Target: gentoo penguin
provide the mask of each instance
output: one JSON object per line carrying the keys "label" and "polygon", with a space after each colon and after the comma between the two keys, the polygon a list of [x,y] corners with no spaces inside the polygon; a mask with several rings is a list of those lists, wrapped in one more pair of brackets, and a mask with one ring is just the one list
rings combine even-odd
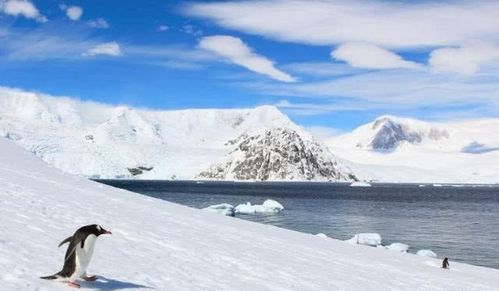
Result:
{"label": "gentoo penguin", "polygon": [[444,259],[442,263],[442,268],[447,269],[449,268],[449,262],[447,257],[445,258]]}
{"label": "gentoo penguin", "polygon": [[40,277],[42,279],[52,280],[59,279],[68,279],[69,286],[76,288],[80,287],[76,280],[80,278],[89,281],[94,281],[98,278],[94,276],[87,277],[86,270],[93,254],[96,238],[102,234],[111,234],[111,232],[106,230],[100,226],[95,224],[80,227],[72,236],[71,236],[62,241],[59,245],[59,247],[66,243],[70,243],[66,253],[63,267],[60,272],[50,276]]}

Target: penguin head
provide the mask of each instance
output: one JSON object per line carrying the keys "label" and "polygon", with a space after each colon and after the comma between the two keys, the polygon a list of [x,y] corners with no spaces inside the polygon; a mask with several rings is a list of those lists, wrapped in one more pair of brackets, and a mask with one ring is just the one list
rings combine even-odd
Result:
{"label": "penguin head", "polygon": [[92,233],[96,235],[97,236],[104,234],[112,234],[112,232],[105,229],[102,226],[95,224],[93,225],[92,226]]}

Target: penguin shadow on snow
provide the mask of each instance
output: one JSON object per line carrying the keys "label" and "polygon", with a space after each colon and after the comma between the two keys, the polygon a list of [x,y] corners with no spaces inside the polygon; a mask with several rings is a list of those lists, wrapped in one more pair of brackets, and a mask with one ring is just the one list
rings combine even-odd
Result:
{"label": "penguin shadow on snow", "polygon": [[93,282],[83,282],[81,287],[86,288],[98,290],[112,290],[133,289],[153,289],[151,287],[130,282],[117,280],[100,276],[99,276],[97,280]]}

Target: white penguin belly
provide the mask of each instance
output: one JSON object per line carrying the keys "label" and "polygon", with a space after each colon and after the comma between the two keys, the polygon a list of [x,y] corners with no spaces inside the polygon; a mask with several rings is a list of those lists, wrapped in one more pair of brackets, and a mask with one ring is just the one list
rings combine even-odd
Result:
{"label": "white penguin belly", "polygon": [[95,245],[95,242],[97,238],[95,235],[91,234],[86,239],[84,243],[84,247],[82,249],[80,243],[75,249],[76,255],[76,267],[74,276],[73,274],[74,279],[79,278],[86,275],[86,271],[92,257]]}

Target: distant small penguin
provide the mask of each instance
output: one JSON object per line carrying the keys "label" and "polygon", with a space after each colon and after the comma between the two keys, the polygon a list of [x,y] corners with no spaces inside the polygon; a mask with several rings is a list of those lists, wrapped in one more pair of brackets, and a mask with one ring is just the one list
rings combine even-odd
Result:
{"label": "distant small penguin", "polygon": [[86,271],[93,254],[96,238],[103,234],[111,234],[111,232],[96,224],[92,224],[80,228],[71,236],[62,241],[59,245],[59,247],[66,243],[70,243],[65,255],[64,265],[61,271],[51,276],[39,277],[42,279],[50,280],[63,279],[67,279],[70,287],[80,288],[80,284],[78,284],[76,280],[80,278],[86,281],[94,281],[98,278],[95,276],[87,276]]}
{"label": "distant small penguin", "polygon": [[449,262],[447,257],[445,258],[444,259],[442,263],[442,268],[447,269],[449,269]]}

